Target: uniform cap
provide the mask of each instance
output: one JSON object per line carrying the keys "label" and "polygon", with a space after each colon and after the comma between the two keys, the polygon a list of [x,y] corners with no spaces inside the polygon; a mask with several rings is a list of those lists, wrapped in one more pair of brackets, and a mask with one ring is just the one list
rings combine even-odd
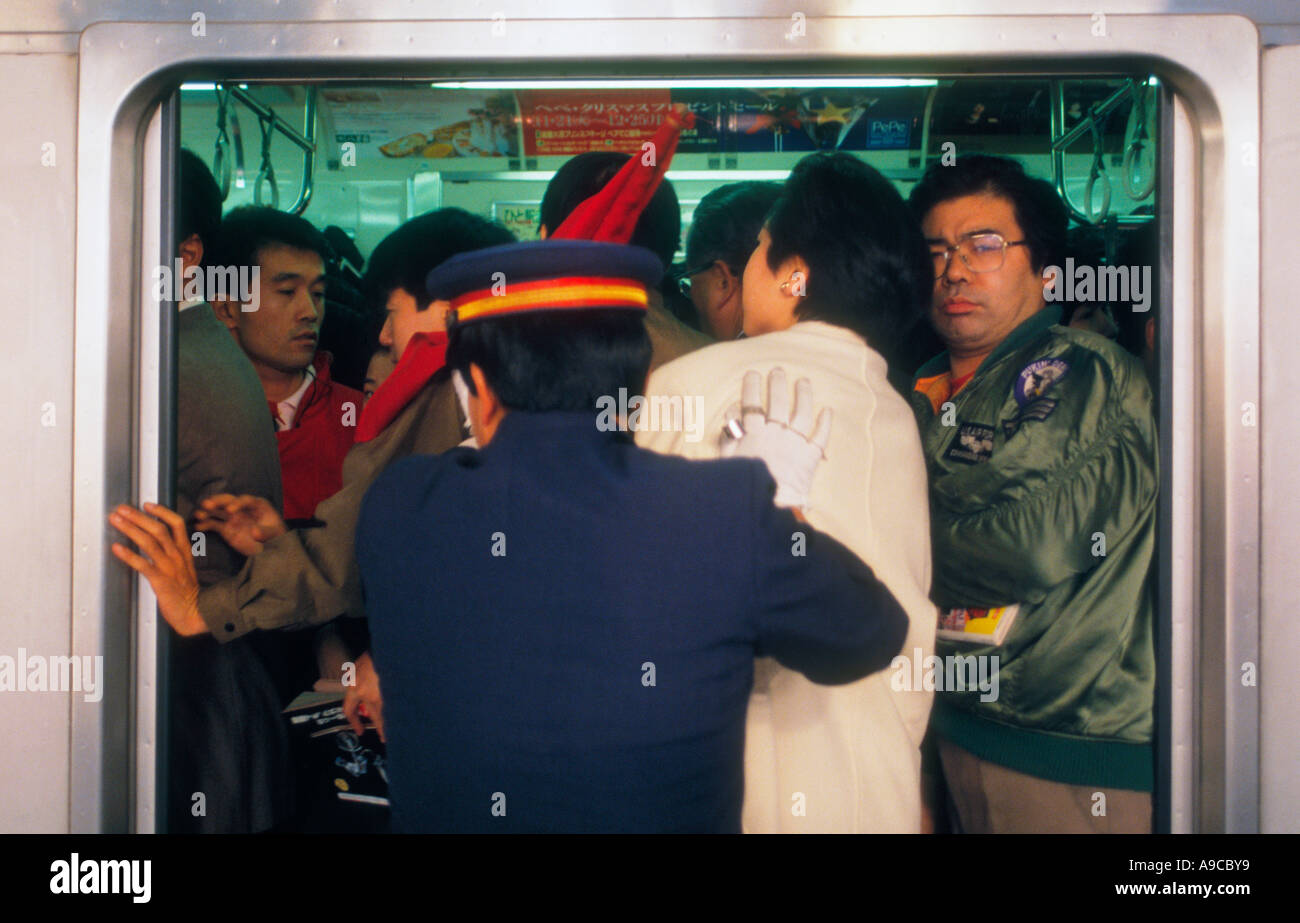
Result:
{"label": "uniform cap", "polygon": [[552,239],[503,245],[458,254],[432,270],[425,281],[428,294],[435,300],[449,301],[448,326],[489,318],[538,312],[606,308],[646,311],[649,291],[662,277],[664,269],[657,255],[641,247],[595,241]]}

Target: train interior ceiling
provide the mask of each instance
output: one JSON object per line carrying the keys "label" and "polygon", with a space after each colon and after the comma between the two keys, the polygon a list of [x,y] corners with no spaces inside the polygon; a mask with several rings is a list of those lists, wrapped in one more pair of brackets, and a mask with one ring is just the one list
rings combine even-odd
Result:
{"label": "train interior ceiling", "polygon": [[[554,171],[572,155],[592,149],[639,153],[671,104],[684,103],[695,113],[695,127],[684,133],[667,175],[681,203],[683,247],[696,203],[714,187],[742,180],[782,181],[798,159],[815,150],[844,150],[863,158],[907,194],[929,164],[976,152],[1014,156],[1033,174],[1053,180],[1071,211],[1070,253],[1080,265],[1158,264],[1155,236],[1140,233],[1156,219],[1158,81],[1144,74],[1054,78],[808,78],[606,81],[428,81],[340,83],[184,83],[180,93],[180,143],[208,162],[226,194],[225,209],[256,203],[298,212],[321,229],[336,227],[357,246],[347,264],[356,272],[378,242],[405,220],[438,207],[457,206],[504,223],[521,241],[537,237],[542,194]],[[1129,306],[1110,305],[1121,341],[1133,340],[1125,325]]]}

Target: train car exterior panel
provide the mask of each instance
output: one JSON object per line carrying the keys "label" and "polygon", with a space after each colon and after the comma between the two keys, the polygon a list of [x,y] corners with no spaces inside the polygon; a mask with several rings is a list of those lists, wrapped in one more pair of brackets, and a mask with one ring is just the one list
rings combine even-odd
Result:
{"label": "train car exterior panel", "polygon": [[[1292,5],[1258,1],[1236,5],[1246,16],[1221,15],[1223,4],[1131,2],[1107,5],[1105,34],[1075,4],[1022,2],[976,3],[808,4],[798,32],[785,5],[714,3],[705,11],[679,4],[630,14],[627,5],[408,4],[397,19],[393,4],[230,1],[203,11],[201,31],[187,12],[110,0],[101,4],[18,2],[0,12],[0,85],[8,87],[11,134],[3,264],[21,294],[4,308],[19,359],[13,395],[0,414],[11,440],[4,497],[29,534],[7,541],[0,653],[103,658],[98,700],[76,693],[15,696],[0,713],[0,728],[21,744],[5,754],[0,830],[152,830],[159,694],[155,658],[158,630],[151,597],[110,555],[104,514],[114,503],[160,499],[169,448],[169,318],[143,285],[165,251],[175,113],[167,102],[179,80],[474,76],[664,75],[838,72],[887,76],[954,74],[1090,74],[1145,68],[1160,78],[1168,98],[1162,228],[1166,231],[1162,385],[1162,469],[1166,490],[1161,547],[1167,791],[1161,792],[1169,830],[1300,830],[1299,735],[1293,733],[1300,641],[1289,617],[1299,559],[1295,462],[1300,440],[1287,421],[1280,389],[1299,322],[1288,311],[1299,159],[1292,119],[1300,56],[1284,47],[1262,50],[1300,30]],[[1242,681],[1245,665],[1256,666],[1255,685]]]}
{"label": "train car exterior panel", "polygon": [[1300,428],[1295,423],[1294,400],[1287,390],[1296,368],[1296,344],[1300,343],[1300,314],[1295,310],[1296,272],[1292,252],[1299,242],[1296,217],[1300,212],[1300,130],[1296,125],[1296,87],[1300,85],[1300,46],[1265,51],[1262,70],[1264,109],[1261,172],[1262,215],[1260,261],[1261,269],[1261,412],[1262,426],[1261,467],[1263,516],[1261,533],[1260,766],[1260,829],[1264,833],[1300,832],[1300,749],[1296,705],[1300,700],[1300,632],[1296,622],[1300,525]]}
{"label": "train car exterior panel", "polygon": [[[19,674],[29,658],[67,657],[71,649],[70,586],[73,553],[68,526],[72,518],[73,398],[74,334],[73,317],[76,198],[77,55],[65,42],[44,40],[45,53],[26,53],[21,42],[7,42],[0,49],[0,86],[7,87],[8,138],[2,160],[7,191],[0,203],[6,245],[0,248],[0,272],[11,287],[2,307],[9,369],[5,400],[0,403],[0,427],[5,439],[3,492],[8,528],[0,587],[0,654],[13,658]],[[0,757],[0,831],[67,831],[69,822],[69,711],[82,694],[10,690],[0,693],[0,734],[8,743]]]}

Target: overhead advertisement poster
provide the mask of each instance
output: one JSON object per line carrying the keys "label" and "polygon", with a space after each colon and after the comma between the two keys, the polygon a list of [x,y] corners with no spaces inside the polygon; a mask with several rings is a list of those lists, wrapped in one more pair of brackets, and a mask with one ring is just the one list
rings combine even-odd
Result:
{"label": "overhead advertisement poster", "polygon": [[460,90],[433,90],[423,87],[387,87],[375,89],[323,89],[322,96],[332,108],[335,144],[353,143],[359,159],[376,157],[441,159],[464,157],[518,157],[515,102],[512,93],[469,92]]}
{"label": "overhead advertisement poster", "polygon": [[923,103],[923,92],[910,88],[800,90],[735,88],[718,90],[614,89],[491,91],[418,87],[327,89],[321,92],[332,112],[335,144],[353,143],[359,158],[515,158],[523,156],[569,156],[596,150],[636,155],[663,122],[674,103],[685,103],[696,115],[694,127],[683,131],[678,150],[684,153],[905,149],[914,143],[915,114]]}
{"label": "overhead advertisement poster", "polygon": [[572,155],[592,151],[609,151],[630,154],[640,152],[642,143],[652,136],[665,119],[672,105],[669,89],[638,91],[521,91],[516,94],[523,123],[523,143],[526,156]]}
{"label": "overhead advertisement poster", "polygon": [[906,149],[913,140],[914,114],[924,95],[915,89],[748,90],[739,89],[718,91],[682,90],[518,91],[517,95],[523,126],[523,145],[526,156],[571,155],[596,150],[633,154],[654,133],[674,103],[685,103],[696,115],[695,127],[683,132],[678,150],[691,153],[783,151]]}
{"label": "overhead advertisement poster", "polygon": [[922,95],[914,89],[882,88],[878,89],[760,90],[737,96],[728,116],[726,125],[733,151],[787,151],[907,149],[911,141],[914,117]]}

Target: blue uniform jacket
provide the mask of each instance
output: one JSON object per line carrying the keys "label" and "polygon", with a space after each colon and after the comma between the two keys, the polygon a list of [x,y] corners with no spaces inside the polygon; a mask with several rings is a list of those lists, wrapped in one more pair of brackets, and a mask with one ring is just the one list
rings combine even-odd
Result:
{"label": "blue uniform jacket", "polygon": [[905,614],[870,569],[846,548],[772,505],[774,485],[763,463],[750,459],[693,462],[636,448],[624,434],[598,431],[593,413],[507,413],[488,447],[406,458],[383,472],[364,499],[356,544],[384,704],[394,829],[405,831],[528,832],[739,832],[745,717],[755,655],[768,655],[819,682],[844,683],[885,667],[902,646]]}

